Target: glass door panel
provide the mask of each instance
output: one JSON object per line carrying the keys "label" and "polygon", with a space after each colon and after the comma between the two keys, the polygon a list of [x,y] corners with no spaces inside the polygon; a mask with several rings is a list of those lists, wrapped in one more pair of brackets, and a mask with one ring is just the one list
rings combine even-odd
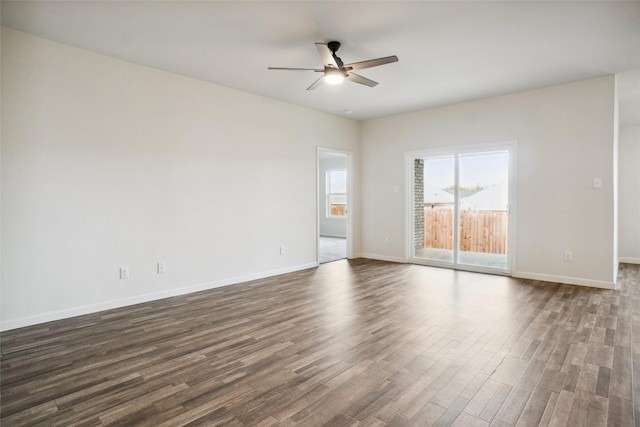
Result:
{"label": "glass door panel", "polygon": [[507,270],[508,212],[508,199],[509,155],[508,151],[467,154],[461,154],[458,159],[459,174],[458,203],[459,208],[457,264],[486,267],[503,270]]}
{"label": "glass door panel", "polygon": [[447,263],[452,263],[454,259],[455,225],[454,201],[455,177],[455,156],[445,156],[443,157],[433,157],[414,160],[414,256],[421,259]]}

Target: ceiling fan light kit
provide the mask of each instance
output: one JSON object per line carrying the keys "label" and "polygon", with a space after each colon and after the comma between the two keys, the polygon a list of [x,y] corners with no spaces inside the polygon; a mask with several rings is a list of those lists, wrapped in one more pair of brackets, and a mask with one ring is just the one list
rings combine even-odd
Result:
{"label": "ceiling fan light kit", "polygon": [[344,80],[345,77],[341,71],[337,69],[329,69],[324,71],[324,80],[327,84],[334,85],[341,84]]}
{"label": "ceiling fan light kit", "polygon": [[375,87],[378,83],[352,72],[354,70],[358,70],[388,64],[399,60],[396,55],[348,64],[345,65],[341,59],[335,54],[340,47],[340,42],[334,41],[327,43],[315,43],[316,47],[324,65],[324,69],[296,68],[274,67],[268,67],[269,70],[311,71],[324,74],[307,88],[307,90],[313,90],[324,82],[328,84],[334,85],[342,83],[345,79],[355,83],[361,84],[370,87]]}

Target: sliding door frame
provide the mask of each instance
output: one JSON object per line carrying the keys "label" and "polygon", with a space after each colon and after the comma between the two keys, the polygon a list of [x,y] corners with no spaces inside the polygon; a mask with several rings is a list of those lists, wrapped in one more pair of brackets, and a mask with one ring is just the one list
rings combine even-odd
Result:
{"label": "sliding door frame", "polygon": [[[405,261],[409,263],[469,271],[505,275],[511,275],[516,266],[516,185],[517,141],[505,141],[493,143],[479,144],[467,146],[443,147],[410,151],[405,152],[405,187],[406,191],[405,200],[406,225],[405,230]],[[457,158],[459,155],[487,153],[505,150],[509,152],[508,173],[508,231],[507,248],[507,266],[505,270],[481,266],[462,264],[457,263],[457,257],[459,241],[459,207],[458,198],[459,162]],[[415,257],[414,227],[415,213],[414,184],[415,186],[414,160],[419,158],[455,156],[455,178],[454,231],[454,258],[452,262],[448,262],[419,258]]]}

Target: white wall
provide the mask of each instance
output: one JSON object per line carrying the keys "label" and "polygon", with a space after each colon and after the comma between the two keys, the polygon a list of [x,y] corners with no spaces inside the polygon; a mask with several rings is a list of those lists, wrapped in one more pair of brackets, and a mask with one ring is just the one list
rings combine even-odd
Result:
{"label": "white wall", "polygon": [[[373,258],[405,260],[406,221],[404,153],[409,150],[513,141],[517,141],[517,237],[514,276],[602,287],[612,287],[614,282],[614,227],[613,208],[614,100],[615,82],[613,76],[567,84],[364,122],[362,127],[361,190],[361,252]],[[602,189],[592,189],[592,179],[602,177]],[[573,252],[573,260],[569,262],[562,260],[565,249]],[[394,187],[401,187],[401,192],[394,192]]]}
{"label": "white wall", "polygon": [[326,174],[328,170],[337,169],[347,169],[347,160],[346,156],[339,156],[326,159],[319,158],[319,210],[318,214],[319,220],[319,231],[321,236],[346,238],[347,221],[346,218],[334,217],[326,217],[327,210],[326,185]]}
{"label": "white wall", "polygon": [[[356,171],[359,153],[359,123],[110,58],[4,28],[2,32],[2,254],[1,322],[6,329],[313,266],[316,258],[316,147],[332,140],[338,149],[353,151]],[[120,266],[130,267],[131,277],[127,281],[118,279]],[[157,275],[155,263],[166,262],[167,274]],[[353,243],[357,246],[359,236],[356,219]],[[286,247],[286,256],[279,255],[279,246]]]}
{"label": "white wall", "polygon": [[619,246],[618,255],[621,262],[640,264],[640,126],[622,127],[619,134],[619,179],[618,183],[619,195]]}

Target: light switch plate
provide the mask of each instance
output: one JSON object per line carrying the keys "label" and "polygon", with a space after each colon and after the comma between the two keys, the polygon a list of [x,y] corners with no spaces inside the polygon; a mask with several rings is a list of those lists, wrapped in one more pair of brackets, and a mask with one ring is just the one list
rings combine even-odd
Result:
{"label": "light switch plate", "polygon": [[594,178],[593,181],[593,188],[596,189],[602,188],[602,179],[600,178]]}

